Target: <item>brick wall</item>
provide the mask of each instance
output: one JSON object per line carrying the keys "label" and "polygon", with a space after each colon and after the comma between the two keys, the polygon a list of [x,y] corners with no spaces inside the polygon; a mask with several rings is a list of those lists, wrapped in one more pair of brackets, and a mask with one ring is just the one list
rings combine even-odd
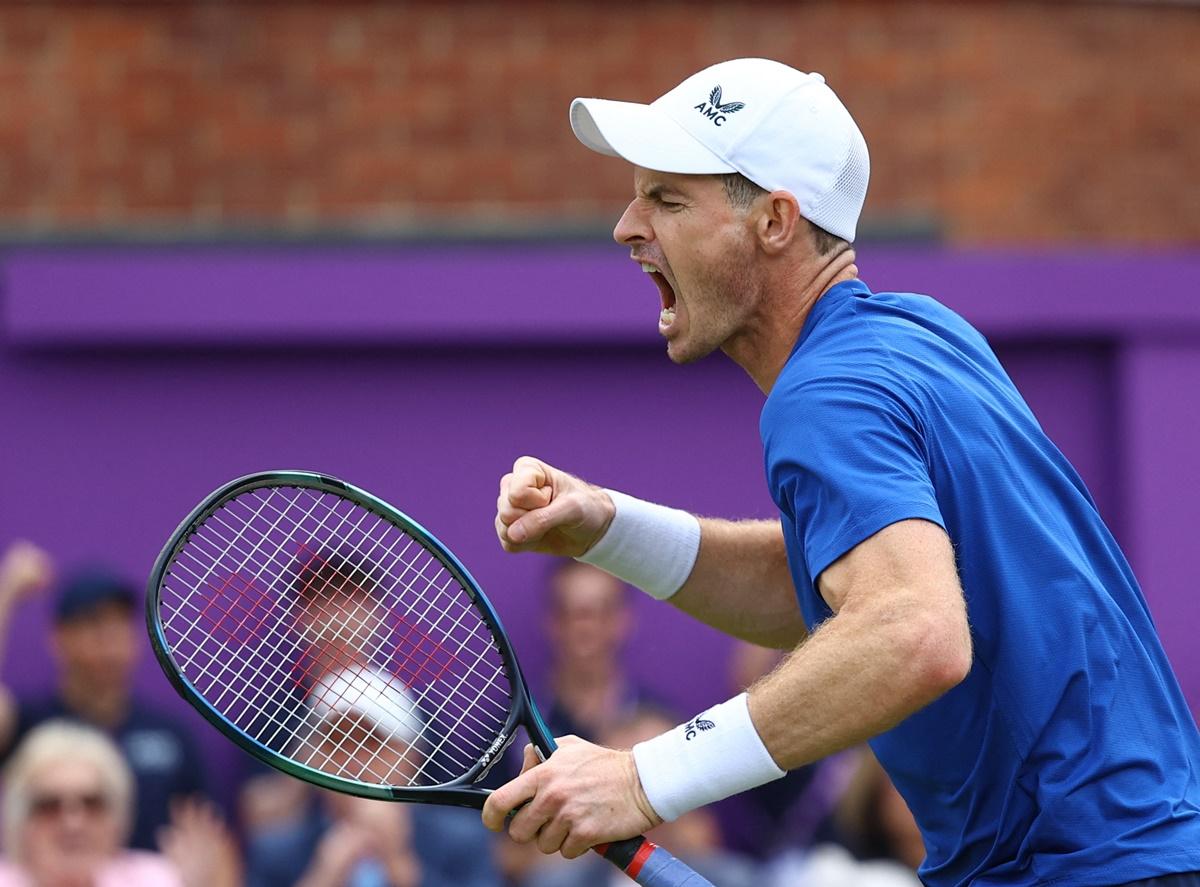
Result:
{"label": "brick wall", "polygon": [[629,190],[629,168],[577,147],[566,123],[567,102],[577,93],[648,101],[703,65],[737,55],[764,55],[824,73],[857,117],[872,148],[873,174],[866,219],[873,224],[931,218],[957,243],[1198,242],[1200,232],[1200,11],[1166,3],[918,3],[548,2],[139,3],[8,3],[0,7],[0,231],[19,235],[87,230],[209,231],[250,226],[297,231],[360,227],[387,232],[457,220],[550,225],[614,217]]}

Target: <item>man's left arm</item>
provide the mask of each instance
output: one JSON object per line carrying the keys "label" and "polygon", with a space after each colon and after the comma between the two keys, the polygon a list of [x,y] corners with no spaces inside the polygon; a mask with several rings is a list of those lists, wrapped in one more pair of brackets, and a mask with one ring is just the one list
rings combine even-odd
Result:
{"label": "man's left arm", "polygon": [[[536,841],[542,852],[576,856],[597,843],[629,837],[685,810],[752,787],[772,777],[740,785],[775,767],[781,773],[853,745],[889,729],[962,681],[971,668],[971,637],[951,544],[943,528],[925,520],[905,520],[889,525],[853,548],[823,571],[817,586],[835,614],[747,694],[739,734],[719,745],[704,740],[699,718],[640,745],[637,766],[632,754],[571,740],[544,765],[528,754],[525,773],[491,795],[484,810],[484,823],[498,831],[508,813],[519,807],[508,828],[515,841]],[[738,714],[738,699],[720,705],[722,723],[711,728],[714,740]],[[740,766],[756,754],[762,759],[756,766]],[[707,744],[720,750],[715,754],[703,751]],[[758,747],[740,750],[747,741]]]}

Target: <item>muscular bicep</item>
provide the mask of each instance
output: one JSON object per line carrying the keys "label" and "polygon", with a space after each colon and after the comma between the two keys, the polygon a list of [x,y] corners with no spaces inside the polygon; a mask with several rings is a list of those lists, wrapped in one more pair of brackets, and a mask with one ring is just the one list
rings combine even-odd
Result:
{"label": "muscular bicep", "polygon": [[952,544],[944,529],[931,521],[912,519],[891,524],[857,545],[825,569],[818,578],[818,590],[835,614],[851,610],[869,610],[885,621],[919,622],[948,655],[970,657],[971,643],[965,602],[959,580]]}

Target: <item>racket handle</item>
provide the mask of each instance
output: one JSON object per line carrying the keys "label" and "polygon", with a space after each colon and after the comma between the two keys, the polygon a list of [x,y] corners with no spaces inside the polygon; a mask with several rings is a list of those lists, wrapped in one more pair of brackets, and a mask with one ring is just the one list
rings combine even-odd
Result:
{"label": "racket handle", "polygon": [[714,887],[710,882],[698,874],[667,851],[641,836],[600,846],[594,849],[644,887]]}

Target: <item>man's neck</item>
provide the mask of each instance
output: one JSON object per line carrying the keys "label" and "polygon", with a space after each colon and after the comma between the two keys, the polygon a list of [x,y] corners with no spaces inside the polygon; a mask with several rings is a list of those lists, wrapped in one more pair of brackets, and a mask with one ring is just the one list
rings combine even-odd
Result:
{"label": "man's neck", "polygon": [[[732,343],[725,349],[727,354],[745,370],[764,394],[768,394],[787,360],[814,305],[833,285],[857,279],[858,273],[853,249],[847,249],[817,267],[802,267],[792,270],[791,287],[788,280],[771,283],[771,293],[776,294],[769,304],[771,310],[753,337]],[[798,290],[794,288],[796,280],[805,281]]]}

